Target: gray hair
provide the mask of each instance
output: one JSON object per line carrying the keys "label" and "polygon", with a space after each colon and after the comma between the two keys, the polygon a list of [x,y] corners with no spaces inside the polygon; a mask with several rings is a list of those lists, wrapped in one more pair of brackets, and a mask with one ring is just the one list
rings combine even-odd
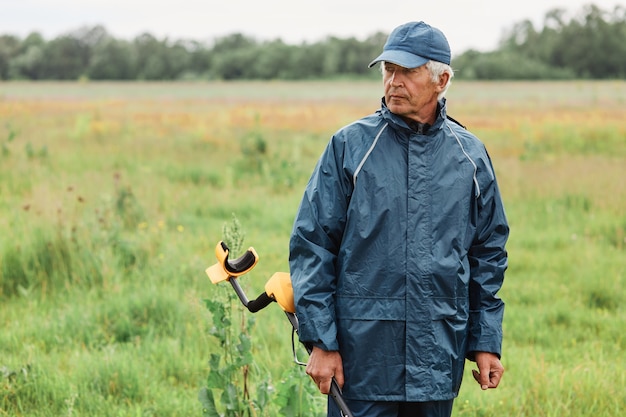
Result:
{"label": "gray hair", "polygon": [[[441,75],[447,72],[449,76],[448,82],[438,96],[439,101],[445,97],[445,96],[454,76],[454,72],[450,65],[441,62],[430,60],[425,65],[429,71],[431,75],[431,79],[433,83],[437,83]],[[384,66],[385,62],[381,61],[380,65],[381,73],[384,71]]]}
{"label": "gray hair", "polygon": [[445,96],[454,76],[454,72],[450,65],[436,61],[431,60],[426,63],[426,67],[431,74],[431,78],[434,83],[438,82],[441,75],[448,72],[449,76],[448,81],[444,88],[440,93],[438,97],[439,100],[443,99]]}

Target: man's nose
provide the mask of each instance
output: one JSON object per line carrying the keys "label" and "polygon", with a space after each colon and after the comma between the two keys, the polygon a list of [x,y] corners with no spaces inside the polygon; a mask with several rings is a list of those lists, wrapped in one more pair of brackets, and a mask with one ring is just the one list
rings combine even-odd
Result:
{"label": "man's nose", "polygon": [[398,71],[393,71],[390,77],[389,81],[392,86],[398,86],[402,84],[402,76],[398,74]]}

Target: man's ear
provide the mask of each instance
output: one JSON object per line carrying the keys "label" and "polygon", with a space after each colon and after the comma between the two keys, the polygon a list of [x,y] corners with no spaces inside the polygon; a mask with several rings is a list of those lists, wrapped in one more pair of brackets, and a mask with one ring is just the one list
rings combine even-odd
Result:
{"label": "man's ear", "polygon": [[439,82],[437,84],[437,91],[440,92],[444,90],[450,78],[450,74],[447,72],[445,72],[441,74],[439,78]]}

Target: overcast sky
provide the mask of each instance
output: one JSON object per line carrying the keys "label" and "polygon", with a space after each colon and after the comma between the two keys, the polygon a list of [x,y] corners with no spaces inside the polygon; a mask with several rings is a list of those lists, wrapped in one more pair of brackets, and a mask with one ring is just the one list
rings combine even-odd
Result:
{"label": "overcast sky", "polygon": [[447,36],[454,55],[471,48],[484,51],[496,48],[504,30],[525,19],[529,19],[541,28],[544,15],[551,9],[562,8],[571,16],[581,11],[583,6],[591,3],[611,12],[616,5],[626,6],[626,0],[447,0],[440,1],[396,0],[204,0],[0,0],[0,34],[12,34],[23,37],[35,30],[48,39],[84,26],[102,25],[115,37],[129,40],[146,31],[159,38],[209,40],[239,32],[260,40],[281,39],[287,43],[316,42],[330,35],[344,38],[353,36],[361,40],[378,31],[388,33],[396,26],[411,20],[422,20],[441,29]]}

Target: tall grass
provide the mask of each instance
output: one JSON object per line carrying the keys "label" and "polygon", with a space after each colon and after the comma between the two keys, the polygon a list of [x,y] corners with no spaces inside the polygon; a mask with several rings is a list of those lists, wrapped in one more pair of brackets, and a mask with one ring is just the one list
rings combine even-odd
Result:
{"label": "tall grass", "polygon": [[[341,126],[378,108],[379,83],[290,83],[142,84],[0,83],[0,322],[0,416],[201,416],[204,412],[197,393],[206,385],[211,355],[221,350],[211,332],[212,318],[202,299],[219,300],[222,288],[211,285],[202,271],[215,261],[213,251],[225,225],[235,214],[245,231],[245,246],[254,246],[260,254],[260,264],[240,281],[250,294],[257,295],[272,272],[288,270],[287,253],[292,220],[310,171],[331,134]],[[626,409],[625,300],[626,178],[626,84],[617,81],[552,83],[455,83],[449,94],[450,113],[485,141],[494,161],[512,229],[509,246],[510,266],[501,294],[506,303],[503,363],[507,369],[500,389],[482,393],[468,373],[455,407],[456,416],[618,416]],[[250,336],[254,365],[249,376],[252,387],[269,386],[271,403],[259,415],[297,414],[291,399],[310,395],[308,379],[291,361],[291,327],[278,307],[255,314]],[[316,411],[300,411],[301,415],[322,414],[323,399],[317,396]]]}

